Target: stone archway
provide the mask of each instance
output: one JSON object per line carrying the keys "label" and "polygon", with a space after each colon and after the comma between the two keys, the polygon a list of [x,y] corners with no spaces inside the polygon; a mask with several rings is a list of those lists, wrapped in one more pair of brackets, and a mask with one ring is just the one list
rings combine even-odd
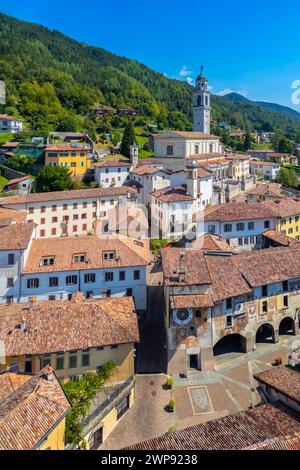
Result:
{"label": "stone archway", "polygon": [[234,353],[242,353],[246,352],[246,338],[243,336],[239,334],[228,334],[220,339],[214,346],[213,350],[214,356],[219,356],[223,354]]}
{"label": "stone archway", "polygon": [[295,335],[295,321],[290,317],[286,317],[282,319],[279,325],[279,335]]}
{"label": "stone archway", "polygon": [[256,335],[256,343],[275,343],[275,331],[274,326],[270,323],[265,323],[261,325],[257,328]]}

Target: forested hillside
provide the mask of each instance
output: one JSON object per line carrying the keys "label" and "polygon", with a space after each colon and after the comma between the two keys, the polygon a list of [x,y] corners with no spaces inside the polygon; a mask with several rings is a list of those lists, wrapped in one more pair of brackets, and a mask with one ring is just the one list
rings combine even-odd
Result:
{"label": "forested hillside", "polygon": [[[86,130],[92,135],[123,126],[126,118],[117,116],[102,118],[95,118],[94,108],[102,105],[114,108],[133,108],[139,112],[135,123],[142,126],[149,122],[157,125],[161,128],[191,129],[191,101],[192,87],[183,81],[169,79],[136,61],[123,58],[101,49],[77,42],[56,31],[52,31],[39,25],[25,22],[0,14],[0,79],[5,80],[7,87],[7,105],[0,107],[0,112],[19,115],[25,120],[27,127],[41,131],[56,130]],[[213,96],[213,117],[216,122],[221,120],[245,129],[272,130],[280,128],[294,140],[300,140],[300,122],[279,112],[264,108],[252,102],[243,102],[223,97]]]}

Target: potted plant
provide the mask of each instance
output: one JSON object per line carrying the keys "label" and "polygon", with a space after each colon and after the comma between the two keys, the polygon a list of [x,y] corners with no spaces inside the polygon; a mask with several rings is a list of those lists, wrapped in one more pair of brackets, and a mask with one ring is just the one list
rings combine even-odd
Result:
{"label": "potted plant", "polygon": [[168,377],[166,381],[165,387],[167,388],[165,389],[172,389],[174,382],[173,378],[172,377]]}
{"label": "potted plant", "polygon": [[168,408],[170,412],[174,412],[175,406],[176,408],[176,403],[175,399],[172,399],[169,401]]}

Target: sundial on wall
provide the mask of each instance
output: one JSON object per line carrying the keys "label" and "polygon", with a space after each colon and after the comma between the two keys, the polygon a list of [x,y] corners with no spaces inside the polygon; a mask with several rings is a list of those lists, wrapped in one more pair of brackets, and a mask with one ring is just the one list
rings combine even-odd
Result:
{"label": "sundial on wall", "polygon": [[193,317],[193,310],[191,309],[185,309],[181,308],[183,309],[177,309],[173,310],[173,319],[177,324],[181,325],[185,325],[191,322]]}

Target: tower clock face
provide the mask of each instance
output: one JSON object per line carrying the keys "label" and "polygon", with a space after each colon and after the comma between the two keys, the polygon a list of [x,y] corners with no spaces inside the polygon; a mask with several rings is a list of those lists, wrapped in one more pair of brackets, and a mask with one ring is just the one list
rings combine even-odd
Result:
{"label": "tower clock face", "polygon": [[191,321],[193,317],[193,313],[192,309],[175,309],[177,310],[173,310],[173,318],[176,323],[180,325],[185,325],[191,322]]}

